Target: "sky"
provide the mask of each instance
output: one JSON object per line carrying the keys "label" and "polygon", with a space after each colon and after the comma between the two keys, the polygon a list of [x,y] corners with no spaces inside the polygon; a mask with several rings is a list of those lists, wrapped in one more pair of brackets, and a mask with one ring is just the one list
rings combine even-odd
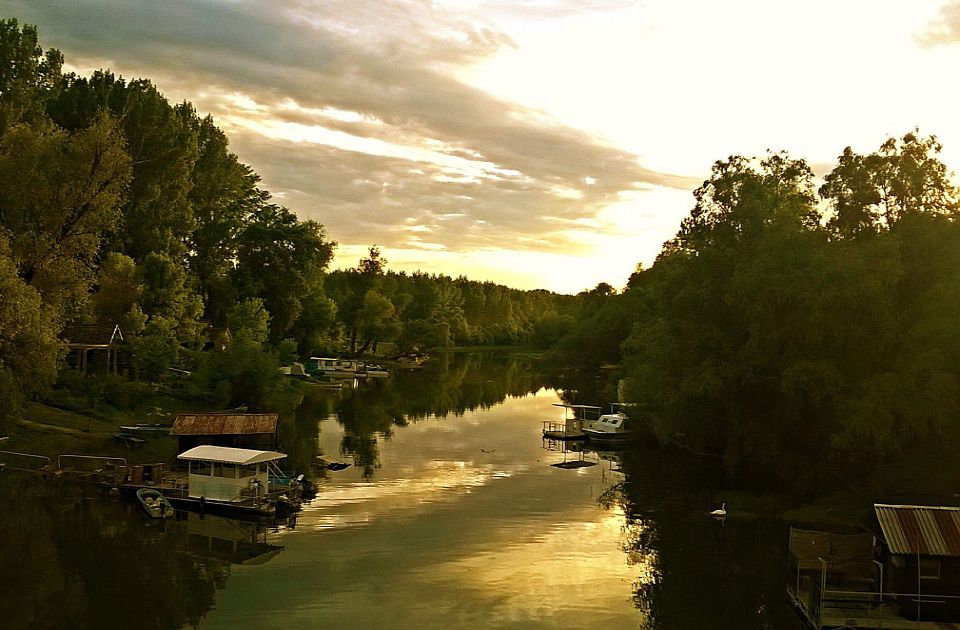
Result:
{"label": "sky", "polygon": [[960,85],[960,0],[725,0],[408,0],[0,0],[0,15],[39,26],[42,46],[60,48],[70,69],[83,75],[104,67],[127,79],[147,77],[173,102],[190,101],[229,135],[232,150],[262,177],[262,186],[303,219],[318,219],[338,246],[333,267],[354,267],[372,244],[381,248],[390,269],[459,275],[520,288],[575,293],[605,282],[622,289],[639,263],[647,268],[693,206],[692,191],[708,176],[713,162],[733,154],[762,155],[768,150],[785,150],[826,174],[846,145],[864,153],[915,128],[941,139],[948,168],[960,171]]}

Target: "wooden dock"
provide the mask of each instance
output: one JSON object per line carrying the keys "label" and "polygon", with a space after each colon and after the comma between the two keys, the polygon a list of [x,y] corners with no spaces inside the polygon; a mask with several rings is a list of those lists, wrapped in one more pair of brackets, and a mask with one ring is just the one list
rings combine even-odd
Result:
{"label": "wooden dock", "polygon": [[543,433],[543,438],[548,439],[564,441],[579,440],[585,439],[586,435],[580,431],[572,431],[568,432],[562,430],[558,431],[554,430],[545,430]]}
{"label": "wooden dock", "polygon": [[[897,609],[886,603],[867,605],[865,600],[858,605],[851,600],[829,603],[825,600],[817,613],[812,611],[803,600],[805,593],[797,594],[794,589],[787,587],[787,595],[801,617],[809,627],[818,630],[960,630],[960,624],[940,621],[920,621],[908,619],[898,614]],[[864,595],[878,595],[872,592]]]}
{"label": "wooden dock", "polygon": [[579,423],[573,422],[557,422],[545,421],[543,425],[542,435],[545,440],[554,440],[563,441],[582,440],[587,437],[580,429]]}

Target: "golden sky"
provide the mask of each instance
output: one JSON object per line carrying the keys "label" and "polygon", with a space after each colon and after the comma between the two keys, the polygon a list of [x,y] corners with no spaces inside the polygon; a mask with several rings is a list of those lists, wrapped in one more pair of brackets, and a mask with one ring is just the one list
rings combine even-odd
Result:
{"label": "golden sky", "polygon": [[955,70],[960,64],[960,2],[954,0],[807,0],[803,2],[679,0],[447,0],[394,2],[387,0],[0,0],[0,15],[39,25],[43,46],[61,48],[71,69],[84,73],[106,67],[127,78],[148,77],[173,101],[190,100],[230,135],[233,150],[262,176],[264,186],[303,218],[318,219],[339,244],[334,267],[353,267],[371,244],[380,245],[392,269],[461,275],[519,287],[578,292],[604,281],[621,288],[638,262],[648,266],[692,206],[691,192],[708,174],[712,162],[732,154],[756,155],[783,148],[824,174],[847,144],[864,153],[916,127],[940,137],[951,169],[960,162],[960,121]]}

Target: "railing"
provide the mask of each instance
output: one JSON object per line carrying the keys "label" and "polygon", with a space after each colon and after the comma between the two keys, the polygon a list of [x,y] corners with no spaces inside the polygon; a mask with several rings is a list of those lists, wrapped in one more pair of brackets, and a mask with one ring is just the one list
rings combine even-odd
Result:
{"label": "railing", "polygon": [[98,456],[65,454],[57,456],[57,470],[67,470],[63,463],[66,461],[98,462],[106,465],[111,463],[115,466],[118,465],[127,466],[127,459],[120,457],[114,457]]}
{"label": "railing", "polygon": [[800,577],[795,585],[791,583],[787,589],[791,598],[814,628],[842,626],[880,628],[889,623],[893,627],[905,627],[916,622],[918,615],[921,620],[935,619],[937,610],[949,605],[957,606],[960,602],[960,596],[929,593],[903,593],[869,590],[849,590],[837,588],[825,588],[815,576],[807,574]]}
{"label": "railing", "polygon": [[[45,456],[33,454],[10,451],[0,451],[0,459],[7,460],[11,460],[1,462],[4,468],[8,467],[11,470],[30,472],[42,472],[49,469],[51,462],[51,458]],[[25,466],[31,463],[36,465],[32,467],[23,467],[12,464],[21,463]]]}

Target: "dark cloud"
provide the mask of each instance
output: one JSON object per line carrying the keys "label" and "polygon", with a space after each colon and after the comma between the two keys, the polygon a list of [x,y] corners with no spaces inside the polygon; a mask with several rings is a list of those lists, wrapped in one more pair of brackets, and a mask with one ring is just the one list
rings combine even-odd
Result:
{"label": "dark cloud", "polygon": [[[543,114],[499,100],[454,78],[453,71],[515,44],[495,27],[466,20],[460,13],[433,8],[432,2],[393,3],[380,0],[278,0],[166,0],[158,3],[123,0],[5,0],[6,13],[39,26],[44,45],[61,48],[69,62],[103,64],[128,77],[146,76],[175,99],[185,98],[213,114],[232,137],[234,150],[262,176],[265,186],[304,217],[321,220],[334,240],[399,247],[412,237],[452,249],[502,247],[563,249],[568,244],[542,236],[563,223],[590,217],[624,192],[652,186],[689,187],[695,182],[641,168],[634,154],[608,146],[583,132],[555,123]],[[322,128],[399,147],[417,146],[454,161],[453,167],[437,160],[378,155],[321,144],[268,138],[239,123],[238,117]],[[510,3],[513,9],[546,18],[608,7],[611,3],[556,1]],[[239,93],[256,105],[249,113],[224,97]],[[507,11],[507,3],[493,3],[491,11]]]}

